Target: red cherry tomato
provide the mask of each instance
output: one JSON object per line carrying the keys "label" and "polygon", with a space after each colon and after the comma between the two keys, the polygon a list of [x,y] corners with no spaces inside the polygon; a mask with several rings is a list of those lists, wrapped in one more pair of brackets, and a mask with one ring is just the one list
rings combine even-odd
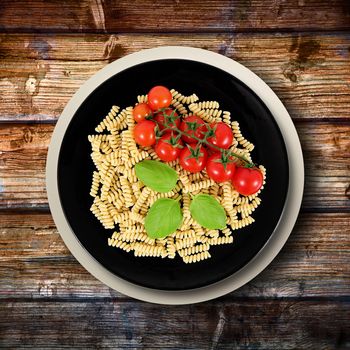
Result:
{"label": "red cherry tomato", "polygon": [[222,182],[229,181],[232,177],[235,172],[236,167],[234,162],[228,162],[224,164],[221,161],[221,153],[217,153],[210,156],[207,161],[206,168],[207,173],[210,178],[217,182]]}
{"label": "red cherry tomato", "polygon": [[150,107],[145,103],[140,103],[136,105],[133,110],[133,116],[135,121],[138,122],[139,122],[145,119],[147,116],[152,115],[152,111]]}
{"label": "red cherry tomato", "polygon": [[166,87],[162,86],[155,86],[149,91],[148,96],[148,104],[152,110],[157,110],[161,108],[168,108],[171,103],[172,99],[172,95],[170,91]]}
{"label": "red cherry tomato", "polygon": [[178,129],[180,127],[180,123],[181,123],[180,119],[178,115],[174,110],[169,108],[162,112],[157,113],[155,117],[152,119],[157,122],[159,129],[159,130],[163,130],[165,127],[164,123],[165,119],[165,115],[170,116],[172,116],[177,119],[173,120],[175,121],[168,120],[168,124],[169,124],[168,128],[170,129],[174,129],[175,125]]}
{"label": "red cherry tomato", "polygon": [[197,140],[192,137],[191,136],[194,136],[200,139],[203,139],[204,135],[204,134],[207,130],[205,123],[200,117],[196,116],[192,115],[194,116],[189,116],[184,119],[181,123],[180,128],[180,130],[189,134],[190,136],[189,136],[183,135],[182,137],[183,141],[190,144],[193,143],[197,143]]}
{"label": "red cherry tomato", "polygon": [[167,133],[161,137],[156,144],[155,149],[155,151],[160,159],[166,162],[169,162],[177,159],[181,153],[182,147],[181,147],[183,143],[181,139],[177,139],[174,135],[170,133]]}
{"label": "red cherry tomato", "polygon": [[194,157],[192,157],[192,153],[188,147],[184,147],[180,153],[179,162],[183,169],[184,169],[192,173],[195,173],[200,171],[204,169],[206,164],[207,154],[207,152],[204,147],[201,146],[198,151],[198,155],[197,159]]}
{"label": "red cherry tomato", "polygon": [[154,144],[156,140],[155,130],[156,124],[152,121],[148,120],[144,120],[135,125],[134,130],[134,138],[136,143],[144,147],[153,145]]}
{"label": "red cherry tomato", "polygon": [[256,168],[237,167],[232,179],[232,183],[235,189],[241,194],[246,196],[251,195],[255,193],[262,187],[263,183],[263,176],[260,170]]}
{"label": "red cherry tomato", "polygon": [[231,129],[226,123],[222,122],[221,122],[211,124],[211,128],[215,128],[214,135],[210,137],[207,139],[209,143],[217,147],[224,148],[222,149],[227,149],[232,145],[233,139],[233,133]]}

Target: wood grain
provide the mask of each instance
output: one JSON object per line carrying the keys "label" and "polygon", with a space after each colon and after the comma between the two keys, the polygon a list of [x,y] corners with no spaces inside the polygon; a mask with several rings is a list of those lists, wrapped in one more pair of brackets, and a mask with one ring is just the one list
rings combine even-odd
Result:
{"label": "wood grain", "polygon": [[[327,208],[328,209],[346,210],[349,204],[350,164],[349,152],[350,146],[350,123],[322,123],[314,124],[308,121],[296,124],[304,152],[306,172],[306,181],[303,208],[307,210]],[[54,125],[48,124],[0,124],[0,156],[1,186],[0,209],[11,208],[48,208],[47,198],[45,188],[45,167],[47,151]]]}
{"label": "wood grain", "polygon": [[251,0],[219,1],[201,0],[179,0],[171,2],[156,2],[149,0],[138,0],[131,3],[125,0],[80,0],[73,3],[55,0],[44,2],[40,0],[22,1],[3,0],[0,21],[2,31],[61,32],[119,32],[124,31],[151,32],[197,32],[201,31],[220,32],[228,31],[297,30],[336,30],[349,28],[350,9],[347,0],[334,0],[330,2],[325,0],[295,1]]}
{"label": "wood grain", "polygon": [[[0,219],[2,226],[0,233],[0,298],[5,299],[18,300],[22,298],[39,300],[47,298],[54,300],[102,299],[115,298],[119,300],[126,300],[125,296],[113,291],[90,275],[71,255],[61,239],[49,214],[24,214],[14,213],[10,215],[0,212]],[[225,301],[238,297],[248,297],[279,298],[342,297],[350,294],[350,277],[347,272],[350,261],[350,217],[346,214],[314,214],[308,213],[301,216],[285,247],[274,261],[263,273],[239,290],[225,297]]]}
{"label": "wood grain", "polygon": [[80,347],[126,349],[254,349],[304,349],[308,348],[319,349],[346,349],[349,339],[349,303],[332,301],[258,301],[204,303],[190,306],[161,306],[147,303],[106,301],[89,303],[17,302],[5,304],[0,310],[0,326],[2,330],[1,345],[5,347],[64,348]]}
{"label": "wood grain", "polygon": [[[294,0],[290,1],[262,0],[176,0],[171,2],[143,0],[83,0],[69,1],[49,0],[1,0],[0,12],[0,348],[68,349],[77,348],[154,349],[348,349],[350,342],[350,276],[349,272],[350,254],[349,221],[350,195],[350,2],[345,0]],[[268,268],[241,289],[214,301],[188,306],[162,306],[138,302],[112,290],[91,276],[72,256],[63,243],[48,211],[44,172],[47,148],[55,122],[72,95],[90,77],[107,64],[130,53],[160,45],[181,45],[205,48],[232,58],[245,65],[267,82],[282,100],[296,124],[305,155],[306,179],[303,211],[286,245]]]}
{"label": "wood grain", "polygon": [[51,121],[57,119],[68,101],[79,87],[91,76],[108,63],[127,54],[151,47],[174,44],[204,48],[230,57],[245,65],[262,78],[272,87],[286,106],[294,120],[325,119],[350,120],[350,38],[348,34],[249,34],[195,34],[190,36],[185,34],[156,34],[80,35],[14,35],[4,34],[0,35],[0,113],[0,121]]}

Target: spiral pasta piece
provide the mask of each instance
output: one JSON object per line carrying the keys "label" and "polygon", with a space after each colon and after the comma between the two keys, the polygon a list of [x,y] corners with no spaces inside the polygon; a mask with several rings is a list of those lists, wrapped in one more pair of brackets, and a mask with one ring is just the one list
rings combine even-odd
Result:
{"label": "spiral pasta piece", "polygon": [[125,205],[126,207],[130,207],[133,206],[134,202],[132,193],[129,182],[126,176],[121,176],[120,179],[121,187],[125,201]]}
{"label": "spiral pasta piece", "polygon": [[209,178],[205,176],[203,172],[199,172],[191,174],[188,177],[189,181],[192,182],[197,181],[205,179],[203,178],[209,179]]}
{"label": "spiral pasta piece", "polygon": [[222,185],[223,196],[222,197],[223,199],[221,203],[228,214],[230,216],[234,215],[235,213],[235,211],[233,207],[233,200],[231,187],[232,187],[230,183],[228,182],[224,182]]}
{"label": "spiral pasta piece", "polygon": [[[125,131],[124,135],[123,142],[125,142],[125,147],[133,158],[141,153],[138,148],[134,138],[133,133],[130,128],[131,128],[129,125],[129,129]],[[143,151],[141,152],[148,153],[144,151]]]}
{"label": "spiral pasta piece", "polygon": [[188,193],[184,193],[182,199],[183,197],[183,216],[185,219],[190,217],[191,216],[189,207],[191,202],[190,197]]}
{"label": "spiral pasta piece", "polygon": [[240,130],[239,123],[236,121],[235,121],[231,123],[231,124],[235,139],[237,140],[239,144],[243,146],[244,148],[250,152],[253,151],[254,147],[254,145],[243,137]]}
{"label": "spiral pasta piece", "polygon": [[148,187],[144,187],[139,197],[134,205],[132,209],[132,211],[136,212],[140,211],[141,207],[146,201],[148,197],[151,192],[151,191]]}
{"label": "spiral pasta piece", "polygon": [[110,189],[107,196],[107,200],[108,202],[113,204],[116,209],[119,210],[123,207],[125,202],[124,198],[120,193],[118,190],[113,187],[113,188]]}
{"label": "spiral pasta piece", "polygon": [[191,255],[187,255],[182,258],[183,260],[186,264],[191,263],[193,263],[201,261],[207,259],[211,257],[210,253],[207,251],[205,251],[203,252]]}
{"label": "spiral pasta piece", "polygon": [[183,191],[185,193],[193,192],[196,191],[200,190],[205,189],[213,185],[214,185],[215,182],[213,180],[209,179],[198,182],[195,182],[188,186],[184,186]]}
{"label": "spiral pasta piece", "polygon": [[102,132],[112,124],[120,108],[117,106],[112,106],[112,108],[111,109],[107,115],[95,129],[96,132]]}
{"label": "spiral pasta piece", "polygon": [[101,200],[106,200],[108,196],[108,192],[109,192],[112,185],[115,180],[115,171],[113,167],[110,167],[107,172],[107,174],[103,177],[100,179],[104,182],[103,183],[101,190]]}
{"label": "spiral pasta piece", "polygon": [[[100,135],[88,135],[88,141],[92,144],[96,141],[107,141],[110,135],[102,134],[98,134]],[[99,150],[99,145],[98,148]]]}
{"label": "spiral pasta piece", "polygon": [[219,230],[210,229],[209,231],[209,229],[205,229],[205,234],[206,236],[211,238],[215,238],[219,237]]}
{"label": "spiral pasta piece", "polygon": [[193,246],[197,241],[197,237],[189,237],[182,239],[178,239],[176,242],[176,248],[179,250],[183,248],[187,248]]}
{"label": "spiral pasta piece", "polygon": [[128,220],[129,220],[130,216],[130,212],[126,211],[124,211],[119,213],[115,216],[114,217],[114,221],[116,224],[119,223],[124,222]]}
{"label": "spiral pasta piece", "polygon": [[223,111],[222,116],[223,122],[227,124],[229,126],[231,126],[231,113],[228,111]]}
{"label": "spiral pasta piece", "polygon": [[247,216],[249,217],[243,218],[240,220],[238,220],[231,222],[231,226],[232,230],[240,229],[251,224],[255,221],[251,216]]}
{"label": "spiral pasta piece", "polygon": [[167,254],[168,258],[173,259],[175,258],[176,254],[176,247],[174,243],[174,238],[172,237],[168,237],[166,241],[166,246]]}
{"label": "spiral pasta piece", "polygon": [[177,239],[194,238],[196,236],[196,232],[192,229],[186,229],[188,230],[181,231],[181,230],[176,232],[175,234],[175,238]]}
{"label": "spiral pasta piece", "polygon": [[107,138],[107,139],[113,151],[117,151],[120,148],[121,144],[121,136],[119,135],[103,135],[108,137]]}
{"label": "spiral pasta piece", "polygon": [[228,227],[227,227],[223,229],[222,232],[226,237],[229,236],[231,236],[232,232]]}
{"label": "spiral pasta piece", "polygon": [[137,98],[138,103],[147,103],[148,101],[148,95],[138,95]]}
{"label": "spiral pasta piece", "polygon": [[132,168],[135,164],[140,162],[141,161],[145,159],[149,156],[148,152],[144,151],[140,151],[142,152],[137,151],[137,153],[131,158],[126,162],[126,167],[128,168]]}
{"label": "spiral pasta piece", "polygon": [[170,90],[173,98],[173,102],[175,100],[181,103],[188,104],[194,103],[194,102],[198,101],[198,97],[196,94],[188,95],[190,96],[185,96],[180,93],[177,91],[173,89]]}
{"label": "spiral pasta piece", "polygon": [[96,197],[99,189],[100,176],[98,172],[94,171],[93,174],[92,184],[91,187],[90,192],[90,196],[95,197]]}
{"label": "spiral pasta piece", "polygon": [[205,122],[209,123],[213,123],[217,121],[218,121],[217,118],[210,115],[204,110],[202,109],[201,108],[198,103],[193,103],[189,105],[189,107],[190,111],[195,115],[201,117]]}
{"label": "spiral pasta piece", "polygon": [[185,106],[180,102],[174,99],[172,101],[172,106],[176,109],[179,114],[184,115],[188,113],[188,112]]}
{"label": "spiral pasta piece", "polygon": [[209,250],[210,246],[207,242],[206,244],[202,244],[194,246],[188,248],[180,249],[178,252],[181,258],[182,257],[200,253]]}
{"label": "spiral pasta piece", "polygon": [[129,252],[133,249],[133,245],[126,242],[117,240],[110,238],[108,238],[108,245],[114,247],[119,248],[127,252]]}
{"label": "spiral pasta piece", "polygon": [[144,257],[148,256],[159,257],[165,257],[167,256],[167,252],[165,248],[161,246],[156,246],[143,243],[134,243],[134,255],[137,256]]}
{"label": "spiral pasta piece", "polygon": [[121,231],[118,237],[114,239],[118,239],[121,240],[125,242],[143,242],[148,244],[153,245],[155,244],[155,240],[150,238],[145,232],[127,231],[121,230]]}
{"label": "spiral pasta piece", "polygon": [[144,233],[146,232],[144,226],[141,224],[135,224],[131,227],[126,227],[128,226],[123,224],[125,223],[123,222],[120,223],[121,233],[129,234],[127,233],[138,233],[142,232]]}
{"label": "spiral pasta piece", "polygon": [[98,201],[97,204],[99,211],[98,219],[99,219],[104,227],[108,229],[110,228],[114,228],[114,221],[108,210],[106,203],[102,201]]}
{"label": "spiral pasta piece", "polygon": [[211,245],[216,245],[229,244],[233,242],[233,237],[231,236],[227,236],[223,237],[217,237],[209,239],[208,242]]}
{"label": "spiral pasta piece", "polygon": [[197,104],[200,109],[218,109],[220,106],[218,102],[216,101],[205,101],[201,102],[198,102]]}

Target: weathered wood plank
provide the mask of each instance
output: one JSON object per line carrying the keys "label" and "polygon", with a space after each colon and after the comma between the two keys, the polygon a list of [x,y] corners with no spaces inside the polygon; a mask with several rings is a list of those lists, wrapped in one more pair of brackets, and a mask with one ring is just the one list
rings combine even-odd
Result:
{"label": "weathered wood plank", "polygon": [[[125,296],[111,290],[93,277],[72,257],[61,239],[49,214],[15,214],[8,215],[1,213],[0,218],[2,225],[0,232],[0,299],[16,299],[27,298],[38,300],[45,298],[57,300],[72,300],[92,298],[116,298],[120,300],[125,300]],[[301,297],[342,297],[350,294],[350,277],[347,272],[350,261],[350,217],[346,214],[312,214],[308,213],[301,216],[286,245],[278,256],[264,272],[244,287],[224,298],[229,301],[236,297],[291,298]]]}
{"label": "weathered wood plank", "polygon": [[1,343],[2,347],[29,347],[50,349],[55,348],[70,348],[75,347],[84,348],[145,349],[280,349],[346,349],[349,343],[350,322],[349,303],[345,302],[327,301],[314,302],[306,301],[260,301],[239,301],[228,303],[205,303],[188,306],[162,306],[146,303],[126,302],[122,303],[110,301],[89,303],[16,302],[3,305],[0,309],[0,325],[2,332]]}
{"label": "weathered wood plank", "polygon": [[[350,176],[349,167],[350,127],[349,123],[342,124],[338,123],[321,123],[304,122],[296,123],[304,152],[306,172],[306,181],[303,208],[308,210],[319,209],[334,209],[343,210],[349,208],[349,192]],[[54,126],[50,124],[0,124],[0,194],[0,208],[48,208],[45,186],[45,166],[47,149]]]}
{"label": "weathered wood plank", "polygon": [[43,2],[39,0],[25,1],[17,1],[3,0],[0,21],[0,27],[3,31],[66,32],[98,32],[143,31],[164,32],[233,31],[290,30],[321,29],[337,30],[349,28],[350,9],[347,1],[335,0],[331,2],[324,0],[278,2],[271,0],[250,0],[222,1],[198,0],[166,2],[155,3],[150,0],[135,1],[131,4],[125,0],[82,0],[76,1],[72,4],[58,1]]}
{"label": "weathered wood plank", "polygon": [[38,208],[43,207],[48,208],[45,184],[45,168],[47,151],[54,125],[35,125],[21,126],[0,124],[0,194],[0,208],[17,207],[21,207],[20,203],[26,203],[25,206]]}
{"label": "weathered wood plank", "polygon": [[205,48],[228,56],[247,66],[267,82],[276,92],[285,104],[294,120],[316,118],[328,119],[335,118],[342,120],[350,118],[350,38],[348,34],[234,34],[197,34],[189,36],[185,34],[171,35],[167,34],[157,35],[92,35],[13,35],[1,34],[0,40],[0,121],[38,120],[47,121],[57,119],[68,101],[77,89],[91,76],[108,63],[122,56],[146,48],[164,45],[184,45]]}

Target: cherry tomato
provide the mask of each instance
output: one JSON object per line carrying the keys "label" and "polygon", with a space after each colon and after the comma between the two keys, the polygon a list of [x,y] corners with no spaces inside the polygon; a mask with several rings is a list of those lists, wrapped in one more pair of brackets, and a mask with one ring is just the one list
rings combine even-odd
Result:
{"label": "cherry tomato", "polygon": [[134,130],[134,138],[136,143],[144,147],[153,145],[154,144],[156,140],[155,129],[156,125],[157,124],[152,121],[148,120],[144,120],[135,125]]}
{"label": "cherry tomato", "polygon": [[133,110],[133,116],[135,121],[138,122],[139,122],[145,119],[147,116],[152,115],[152,111],[150,107],[145,103],[140,103],[136,105]]}
{"label": "cherry tomato", "polygon": [[211,128],[215,128],[213,136],[207,139],[209,143],[217,147],[224,148],[222,149],[227,149],[232,145],[233,139],[233,133],[231,129],[226,123],[222,122],[221,122],[211,124]]}
{"label": "cherry tomato", "polygon": [[181,153],[182,147],[181,147],[183,143],[181,139],[179,139],[174,135],[170,133],[167,133],[161,137],[158,141],[154,149],[160,159],[166,162],[169,162],[177,159]]}
{"label": "cherry tomato", "polygon": [[235,189],[241,194],[246,196],[251,195],[255,193],[262,187],[263,183],[263,176],[260,170],[256,168],[237,167],[232,179],[232,183]]}
{"label": "cherry tomato", "polygon": [[235,163],[231,162],[228,162],[224,164],[221,161],[221,153],[217,153],[210,156],[207,161],[206,168],[207,173],[210,178],[217,182],[224,182],[230,180],[235,172],[236,167]]}
{"label": "cherry tomato", "polygon": [[164,121],[165,118],[164,115],[165,114],[169,116],[174,116],[172,117],[177,118],[173,121],[168,121],[169,126],[167,127],[170,129],[174,129],[175,125],[178,129],[180,127],[180,123],[181,123],[180,119],[178,115],[174,110],[169,108],[162,112],[157,113],[154,119],[158,124],[159,130],[163,130],[165,128]]}
{"label": "cherry tomato", "polygon": [[194,136],[200,139],[203,139],[204,135],[204,134],[207,130],[205,123],[200,117],[196,116],[192,115],[194,116],[189,116],[187,117],[182,121],[180,126],[180,130],[189,134],[190,136],[189,136],[183,135],[182,137],[183,141],[190,144],[193,143],[197,143],[197,140],[192,137],[191,136]]}
{"label": "cherry tomato", "polygon": [[155,86],[149,91],[148,96],[148,104],[152,110],[157,110],[161,108],[168,108],[171,103],[172,99],[172,95],[170,91],[166,87],[162,86]]}
{"label": "cherry tomato", "polygon": [[[198,155],[197,160],[194,156],[193,158],[191,151],[189,147],[184,147],[180,153],[179,162],[183,169],[184,169],[192,173],[195,173],[200,171],[203,170],[206,164],[207,154],[207,152],[204,147],[201,146],[198,151]],[[193,148],[192,151],[193,153]]]}

